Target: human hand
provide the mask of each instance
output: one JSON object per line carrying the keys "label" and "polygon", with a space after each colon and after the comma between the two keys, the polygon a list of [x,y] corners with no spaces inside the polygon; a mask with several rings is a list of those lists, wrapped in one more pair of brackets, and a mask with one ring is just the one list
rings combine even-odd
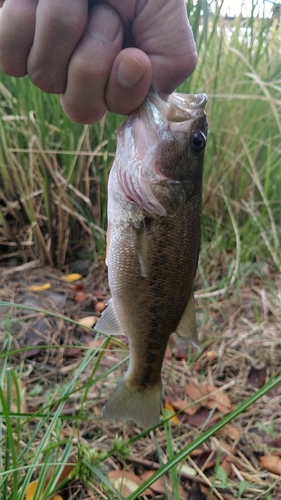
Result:
{"label": "human hand", "polygon": [[196,49],[191,29],[187,18],[184,0],[112,0],[90,1],[91,10],[88,9],[88,0],[0,0],[0,70],[12,76],[21,77],[27,74],[32,82],[45,92],[61,94],[61,104],[69,118],[80,123],[95,123],[109,110],[115,113],[128,114],[138,107],[146,96],[150,86],[163,97],[170,93],[191,74],[196,65],[197,57]]}

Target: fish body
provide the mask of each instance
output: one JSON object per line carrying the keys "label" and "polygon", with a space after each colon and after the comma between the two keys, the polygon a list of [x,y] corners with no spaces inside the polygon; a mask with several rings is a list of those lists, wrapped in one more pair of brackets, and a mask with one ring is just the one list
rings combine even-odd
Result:
{"label": "fish body", "polygon": [[135,421],[144,427],[150,427],[159,421],[162,393],[161,370],[165,352],[170,335],[174,332],[197,345],[197,339],[193,293],[193,283],[198,261],[200,237],[203,161],[207,132],[205,108],[207,98],[205,94],[192,95],[172,94],[166,103],[156,93],[151,92],[138,110],[131,114],[118,133],[116,157],[110,173],[108,187],[108,224],[107,259],[109,283],[112,299],[96,325],[96,330],[109,334],[125,334],[129,339],[130,360],[127,372],[104,407],[104,416],[108,418],[129,419]]}

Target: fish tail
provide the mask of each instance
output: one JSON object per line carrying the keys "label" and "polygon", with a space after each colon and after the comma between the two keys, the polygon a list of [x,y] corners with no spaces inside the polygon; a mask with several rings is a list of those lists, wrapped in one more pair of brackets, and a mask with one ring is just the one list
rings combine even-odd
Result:
{"label": "fish tail", "polygon": [[132,384],[124,377],[118,384],[109,400],[105,405],[103,414],[105,418],[111,419],[132,420],[136,422],[146,429],[157,424],[160,416],[162,395],[162,385],[160,379],[159,384],[155,384],[151,387],[143,388],[143,387]]}

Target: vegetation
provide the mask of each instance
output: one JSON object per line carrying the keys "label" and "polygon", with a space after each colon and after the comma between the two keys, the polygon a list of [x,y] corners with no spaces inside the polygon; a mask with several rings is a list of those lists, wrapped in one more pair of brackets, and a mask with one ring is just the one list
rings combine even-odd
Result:
{"label": "vegetation", "polygon": [[[208,107],[209,133],[205,164],[202,231],[202,248],[196,285],[201,309],[203,338],[208,349],[212,347],[209,340],[210,316],[205,313],[207,297],[214,314],[222,314],[222,323],[212,323],[215,334],[221,328],[232,330],[233,326],[221,302],[214,304],[226,292],[237,293],[251,281],[264,283],[281,272],[281,180],[280,157],[281,129],[281,55],[280,51],[281,27],[267,19],[256,18],[225,20],[218,9],[213,15],[208,9],[207,1],[187,0],[187,7],[199,50],[199,60],[196,72],[178,89],[183,92],[206,92],[209,97]],[[106,220],[106,189],[108,173],[114,157],[117,130],[124,118],[110,115],[94,126],[83,126],[70,122],[61,109],[58,96],[44,94],[31,85],[27,78],[14,79],[1,74],[0,91],[0,267],[14,261],[16,265],[38,259],[42,266],[49,265],[62,269],[83,246],[90,247],[93,263],[104,257]],[[15,317],[15,306],[1,301],[0,310],[5,312],[0,318],[0,495],[3,500],[24,500],[27,488],[36,473],[38,478],[32,500],[53,498],[59,488],[73,477],[88,485],[93,498],[122,498],[107,477],[105,462],[115,456],[118,464],[124,465],[132,447],[146,436],[146,432],[125,438],[127,430],[122,430],[122,439],[112,438],[106,451],[101,451],[85,442],[81,430],[89,417],[88,395],[93,385],[98,387],[92,398],[92,403],[98,404],[108,378],[123,362],[125,346],[118,347],[123,359],[109,368],[100,370],[100,365],[109,348],[109,339],[102,338],[94,349],[80,348],[85,354],[70,372],[55,381],[50,377],[44,384],[37,372],[35,381],[30,382],[28,396],[41,395],[40,403],[31,414],[26,409],[25,381],[28,367],[22,360],[29,347],[14,346],[11,332],[15,324],[22,328],[24,317]],[[128,497],[133,500],[156,479],[169,471],[173,492],[166,491],[165,498],[180,498],[178,475],[175,466],[229,421],[230,415],[178,451],[168,417],[163,427],[167,444],[166,460],[154,476]],[[258,495],[251,490],[253,483],[248,479],[231,485],[232,498],[277,498],[272,489],[278,481]],[[240,404],[235,401],[234,416],[239,415],[281,382],[279,374],[272,373],[268,384]],[[261,307],[253,301],[251,330],[254,346],[261,346]],[[268,332],[276,324],[281,325],[280,305],[274,306],[280,292],[274,288],[272,301],[266,307],[262,296],[264,310],[270,309],[272,318],[267,319]],[[231,483],[218,462],[209,497]],[[275,361],[271,366],[280,366],[280,341],[273,336],[270,340]],[[69,416],[64,408],[69,398],[80,408]],[[193,373],[199,355],[192,354],[185,373]],[[59,343],[40,347],[41,351],[58,351],[65,347]],[[207,364],[199,377],[209,377],[211,368]],[[78,459],[73,463],[69,460],[74,448],[78,450]],[[102,436],[97,433],[94,437],[97,443]],[[268,429],[269,421],[259,423]],[[157,455],[161,464],[161,445]],[[231,347],[233,355],[235,343],[232,339]],[[75,442],[77,428],[81,431]],[[221,333],[216,341],[223,341]]]}

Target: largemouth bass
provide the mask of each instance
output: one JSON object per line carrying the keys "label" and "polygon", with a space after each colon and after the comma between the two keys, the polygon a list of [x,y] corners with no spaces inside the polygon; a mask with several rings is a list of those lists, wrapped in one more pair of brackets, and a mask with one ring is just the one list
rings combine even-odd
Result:
{"label": "largemouth bass", "polygon": [[129,340],[130,358],[128,371],[118,385],[104,408],[104,417],[133,420],[145,427],[150,427],[159,421],[162,393],[161,370],[165,352],[170,335],[174,332],[197,345],[197,336],[193,292],[193,283],[199,256],[203,162],[207,131],[205,108],[207,98],[205,94],[192,95],[172,94],[167,102],[151,91],[141,107],[131,114],[118,132],[116,156],[110,173],[108,187],[108,216],[107,259],[109,283],[112,296],[107,307],[96,325],[96,330],[108,334],[126,334]]}

